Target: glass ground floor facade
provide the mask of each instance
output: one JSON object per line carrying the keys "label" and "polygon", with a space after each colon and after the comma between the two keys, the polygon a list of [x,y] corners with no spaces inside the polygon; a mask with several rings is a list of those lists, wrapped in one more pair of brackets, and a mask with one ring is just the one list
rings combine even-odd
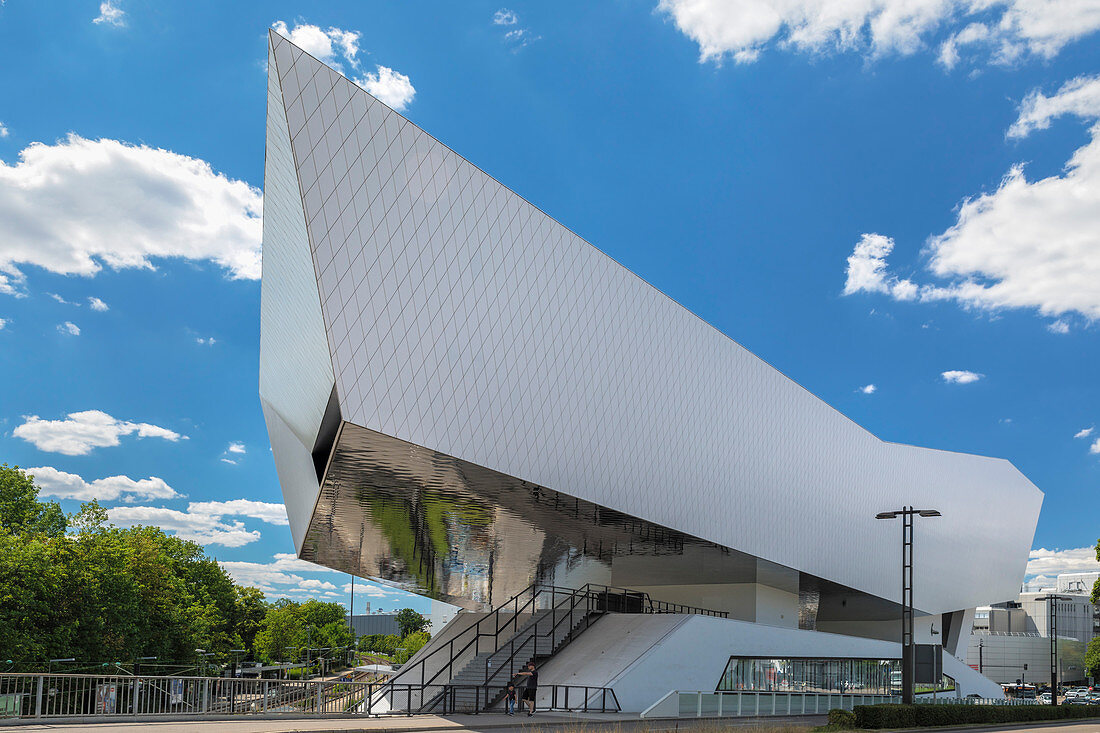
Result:
{"label": "glass ground floor facade", "polygon": [[744,657],[731,657],[717,686],[717,691],[782,691],[816,693],[889,694],[900,687],[901,675],[901,661],[896,659],[836,659],[790,658],[784,659]]}

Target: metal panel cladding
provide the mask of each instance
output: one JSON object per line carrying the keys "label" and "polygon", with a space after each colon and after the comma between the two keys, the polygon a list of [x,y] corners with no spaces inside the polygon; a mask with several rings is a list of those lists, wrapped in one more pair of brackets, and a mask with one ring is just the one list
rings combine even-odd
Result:
{"label": "metal panel cladding", "polygon": [[345,78],[274,33],[271,73],[281,87],[342,417],[349,422],[884,598],[899,597],[900,526],[872,519],[876,512],[909,504],[939,509],[944,517],[917,523],[917,605],[928,612],[944,612],[1015,597],[1023,574],[1043,494],[1007,461],[885,443],[645,282]]}

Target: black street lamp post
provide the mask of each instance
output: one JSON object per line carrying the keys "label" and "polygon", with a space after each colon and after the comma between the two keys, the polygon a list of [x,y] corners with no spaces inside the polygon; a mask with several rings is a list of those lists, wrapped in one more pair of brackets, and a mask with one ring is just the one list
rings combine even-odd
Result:
{"label": "black street lamp post", "polygon": [[912,704],[914,700],[915,662],[914,639],[913,572],[913,533],[915,516],[928,517],[937,517],[942,516],[938,510],[930,509],[915,510],[911,505],[898,510],[877,513],[875,519],[895,519],[900,516],[903,520],[902,556],[902,704]]}
{"label": "black street lamp post", "polygon": [[1058,669],[1057,646],[1057,602],[1073,600],[1067,596],[1052,594],[1035,598],[1035,601],[1048,601],[1048,630],[1050,641],[1050,669],[1051,691],[1051,705],[1058,705]]}

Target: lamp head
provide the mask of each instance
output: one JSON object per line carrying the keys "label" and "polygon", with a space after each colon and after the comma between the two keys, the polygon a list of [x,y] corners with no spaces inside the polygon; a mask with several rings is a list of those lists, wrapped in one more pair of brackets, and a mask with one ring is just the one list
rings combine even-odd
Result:
{"label": "lamp head", "polygon": [[888,512],[881,512],[876,514],[875,518],[880,520],[885,519],[894,519],[898,517],[899,512],[893,511]]}

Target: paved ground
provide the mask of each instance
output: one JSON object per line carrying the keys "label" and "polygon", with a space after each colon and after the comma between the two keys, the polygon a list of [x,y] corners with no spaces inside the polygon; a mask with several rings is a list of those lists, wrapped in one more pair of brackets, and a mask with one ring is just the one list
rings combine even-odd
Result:
{"label": "paved ground", "polygon": [[[570,733],[613,731],[624,733],[646,730],[650,733],[662,733],[700,728],[709,733],[734,728],[755,728],[762,733],[769,728],[782,729],[786,732],[824,723],[824,718],[813,716],[792,718],[673,720],[644,721],[622,715],[578,715],[543,713],[529,719],[525,716],[510,718],[498,714],[460,715],[446,717],[426,716],[355,719],[301,720],[229,720],[217,721],[85,723],[20,725],[10,727],[12,733],[35,731],[86,731],[90,733],[231,733],[439,733],[446,731],[491,731],[495,733],[531,733],[535,731],[566,731]],[[1030,733],[1100,733],[1100,720],[997,726],[979,726],[929,729],[938,733],[997,733],[1019,731]]]}
{"label": "paved ground", "polygon": [[307,720],[241,720],[160,722],[56,723],[11,726],[11,733],[23,733],[33,731],[86,731],[90,733],[243,733],[356,733],[442,733],[446,731],[491,731],[495,733],[520,733],[534,731],[585,730],[597,733],[602,730],[613,730],[628,733],[633,730],[645,730],[654,733],[703,727],[712,731],[725,728],[806,727],[825,723],[824,716],[809,716],[793,718],[702,720],[640,720],[635,716],[600,714],[537,713],[534,717],[521,716],[509,717],[499,714],[397,717]]}

